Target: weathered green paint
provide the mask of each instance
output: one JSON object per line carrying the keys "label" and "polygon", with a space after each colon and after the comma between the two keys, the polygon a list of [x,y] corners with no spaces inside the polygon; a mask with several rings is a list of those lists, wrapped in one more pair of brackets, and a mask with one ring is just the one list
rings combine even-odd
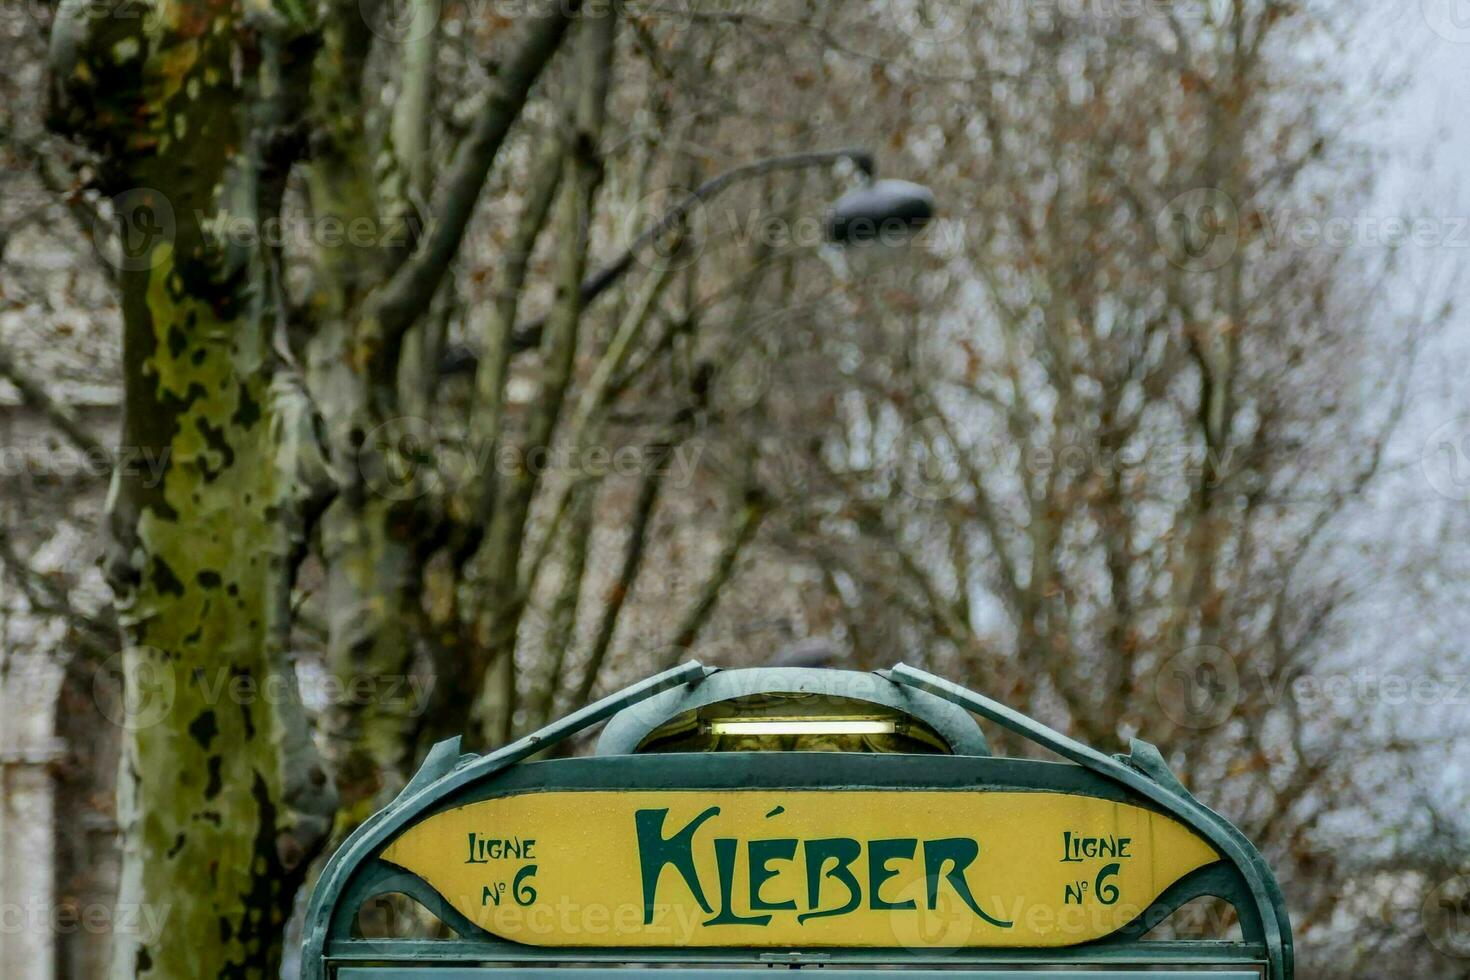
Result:
{"label": "weathered green paint", "polygon": [[1195,799],[1168,769],[1155,746],[1135,738],[1129,757],[1113,758],[1081,744],[997,702],[922,671],[900,664],[890,674],[898,683],[941,696],[1126,787],[1145,797],[1195,828],[1237,866],[1252,908],[1248,914],[1240,901],[1233,902],[1244,923],[1254,924],[1256,936],[1266,947],[1272,967],[1270,980],[1290,980],[1295,965],[1290,924],[1281,890],[1263,857],[1238,829]]}
{"label": "weathered green paint", "polygon": [[[484,758],[459,755],[457,740],[439,746],[396,802],[367,822],[329,862],[308,912],[304,965],[306,980],[372,976],[357,967],[406,970],[381,976],[476,977],[470,963],[549,964],[568,959],[568,950],[527,946],[495,938],[473,926],[421,880],[378,858],[386,846],[422,819],[478,801],[540,790],[826,788],[1048,791],[1127,803],[1172,816],[1211,844],[1226,860],[1200,868],[1169,888],[1132,923],[1104,940],[1053,950],[914,948],[880,949],[576,948],[576,961],[602,963],[841,965],[943,965],[981,971],[1049,966],[1064,971],[1084,966],[1165,968],[1163,975],[1292,978],[1290,926],[1275,881],[1260,855],[1230,824],[1191,798],[1147,743],[1136,742],[1131,757],[1120,760],[1095,752],[985,698],[906,666],[874,676],[799,670],[712,672],[690,665],[635,686]],[[909,703],[927,712],[926,723],[949,724],[926,698],[945,700],[1065,757],[1068,763],[1047,763],[980,755],[920,756],[826,753],[609,755],[518,765],[524,759],[611,715],[609,747],[636,745],[639,735],[688,708],[717,699],[716,694],[867,688],[891,684],[897,691],[871,698],[878,703]],[[406,893],[449,924],[461,938],[448,942],[359,940],[350,935],[360,904],[384,892]],[[1242,942],[1146,942],[1147,933],[1181,906],[1203,895],[1225,899],[1239,915]]]}

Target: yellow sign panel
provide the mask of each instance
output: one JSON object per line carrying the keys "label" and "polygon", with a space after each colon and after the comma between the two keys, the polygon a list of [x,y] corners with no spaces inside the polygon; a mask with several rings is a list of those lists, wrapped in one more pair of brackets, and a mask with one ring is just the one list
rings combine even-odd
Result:
{"label": "yellow sign panel", "polygon": [[385,851],[384,859],[421,877],[470,921],[507,940],[544,946],[1059,947],[1096,940],[1125,926],[1179,878],[1220,858],[1210,846],[1174,819],[1134,806],[1055,792],[685,790],[677,791],[548,791],[482,801],[435,815],[409,829]]}

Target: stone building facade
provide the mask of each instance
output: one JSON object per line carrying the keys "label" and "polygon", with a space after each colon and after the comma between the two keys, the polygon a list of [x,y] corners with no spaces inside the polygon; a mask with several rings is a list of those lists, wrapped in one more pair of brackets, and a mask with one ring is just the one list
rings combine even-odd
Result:
{"label": "stone building facade", "polygon": [[[0,849],[0,977],[11,980],[101,976],[114,928],[134,926],[113,905],[116,851],[111,794],[116,764],[116,696],[106,674],[67,669],[78,653],[67,620],[39,607],[12,568],[0,568]],[[104,461],[89,460],[63,443],[45,418],[25,406],[15,390],[0,382],[0,522],[9,554],[26,562],[25,574],[68,597],[78,608],[96,610],[106,599],[96,564],[97,523],[105,488]],[[116,423],[116,398],[112,392],[83,385],[63,385],[57,396],[76,409],[101,440]]]}

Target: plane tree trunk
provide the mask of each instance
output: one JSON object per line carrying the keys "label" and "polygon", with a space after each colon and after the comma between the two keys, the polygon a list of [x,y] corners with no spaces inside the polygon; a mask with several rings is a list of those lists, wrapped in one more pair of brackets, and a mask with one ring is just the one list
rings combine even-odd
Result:
{"label": "plane tree trunk", "polygon": [[[381,49],[355,0],[148,0],[131,8],[138,16],[106,16],[87,0],[62,0],[52,29],[52,126],[93,151],[98,188],[113,201],[122,249],[115,259],[124,321],[124,446],[166,461],[161,473],[119,473],[109,499],[111,579],[127,648],[120,655],[132,714],[124,738],[118,796],[124,855],[119,900],[168,914],[166,927],[153,937],[119,936],[112,965],[115,978],[277,977],[284,927],[305,872],[335,827],[345,831],[392,788],[411,738],[402,709],[370,697],[328,715],[329,761],[318,758],[291,661],[292,586],[309,544],[316,544],[324,567],[329,615],[328,668],[344,678],[405,674],[412,651],[409,631],[421,572],[416,505],[374,485],[374,475],[393,469],[397,447],[374,436],[402,413],[397,398],[404,352],[423,346],[416,331],[452,265],[500,148],[577,12],[576,0],[519,20],[479,111],[441,175],[435,210],[416,225],[408,198],[425,199],[428,42],[388,52],[404,62],[404,104],[388,143],[397,159],[385,178],[363,88],[369,55]],[[316,218],[365,220],[382,233],[370,247],[320,247],[306,303],[288,301],[280,242],[272,239],[292,172],[301,174]]]}
{"label": "plane tree trunk", "polygon": [[119,934],[114,949],[113,976],[178,979],[278,976],[282,929],[302,877],[325,837],[335,806],[327,777],[313,750],[288,654],[291,585],[311,521],[331,488],[316,419],[300,377],[278,351],[275,333],[284,316],[273,256],[244,232],[278,210],[284,177],[299,146],[293,97],[315,46],[304,11],[282,4],[178,3],[157,5],[137,18],[92,17],[83,4],[62,7],[53,38],[56,126],[89,142],[101,158],[103,191],[113,196],[121,230],[120,279],[124,327],[125,402],[122,443],[167,460],[159,480],[121,471],[109,496],[110,573],[127,648],[120,654],[130,702],[117,796],[124,851],[119,901],[167,913],[166,928],[151,936]]}

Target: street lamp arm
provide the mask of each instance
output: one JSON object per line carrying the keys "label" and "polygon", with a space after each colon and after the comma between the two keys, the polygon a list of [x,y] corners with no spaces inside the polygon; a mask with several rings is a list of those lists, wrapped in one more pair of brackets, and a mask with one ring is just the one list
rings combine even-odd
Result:
{"label": "street lamp arm", "polygon": [[[638,256],[662,236],[675,228],[698,206],[716,197],[733,185],[768,174],[831,165],[841,160],[851,160],[869,181],[874,177],[875,167],[873,155],[864,149],[844,148],[771,157],[733,168],[711,178],[691,192],[630,244],[618,258],[588,276],[580,285],[581,299],[584,306],[590,304],[632,268]],[[515,329],[509,341],[512,354],[523,352],[539,345],[545,322],[545,317]]]}

